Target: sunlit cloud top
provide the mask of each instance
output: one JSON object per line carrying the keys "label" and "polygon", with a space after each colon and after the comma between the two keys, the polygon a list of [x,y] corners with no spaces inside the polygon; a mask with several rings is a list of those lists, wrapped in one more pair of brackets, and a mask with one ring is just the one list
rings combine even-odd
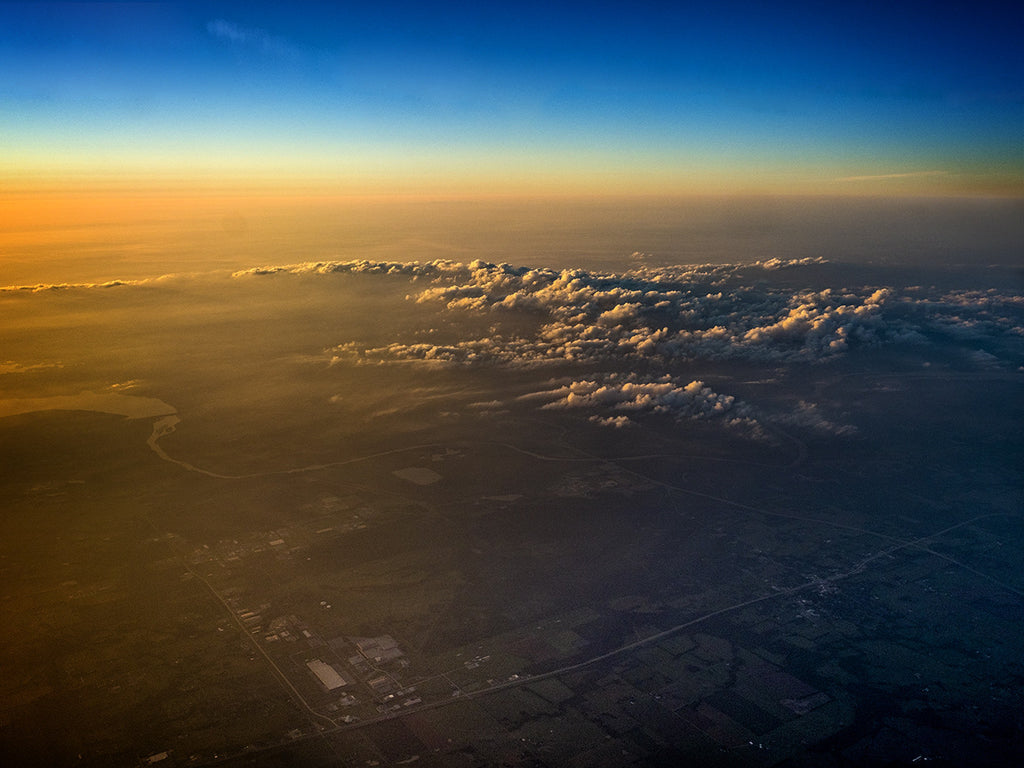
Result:
{"label": "sunlit cloud top", "polygon": [[4,105],[0,173],[212,176],[307,180],[355,191],[525,190],[619,192],[975,193],[1020,194],[1024,188],[1024,163],[1019,140],[1024,122],[1024,58],[1014,32],[1024,27],[1024,13],[1007,5],[952,8],[908,4],[872,9],[813,4],[580,3],[446,4],[388,2],[377,4],[0,4],[0,98]]}

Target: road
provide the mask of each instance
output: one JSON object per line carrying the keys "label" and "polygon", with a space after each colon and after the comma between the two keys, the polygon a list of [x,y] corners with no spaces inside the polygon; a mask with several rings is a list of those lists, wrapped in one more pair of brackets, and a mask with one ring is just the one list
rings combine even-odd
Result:
{"label": "road", "polygon": [[[900,541],[863,558],[848,570],[825,577],[810,579],[800,584],[729,605],[703,614],[654,634],[643,637],[607,652],[539,674],[519,677],[469,692],[462,692],[457,696],[407,707],[353,723],[339,724],[330,721],[332,726],[321,731],[245,753],[249,755],[272,750],[284,745],[321,737],[329,734],[357,730],[417,713],[436,709],[492,695],[503,691],[579,671],[661,641],[684,630],[697,626],[714,618],[751,606],[794,595],[807,590],[843,581],[864,572],[868,565],[904,549],[915,548],[946,560],[994,583],[1024,599],[1024,592],[984,574],[930,548],[927,543],[958,529],[988,518],[1001,517],[1022,517],[1013,513],[989,513],[976,516],[915,539]],[[202,765],[216,765],[235,758],[225,757]],[[264,652],[264,655],[280,676],[284,676]],[[289,682],[288,687],[298,695]],[[315,714],[306,704],[308,712]],[[227,610],[231,609],[221,600]]]}
{"label": "road", "polygon": [[[839,522],[786,512],[769,510],[712,494],[693,490],[658,479],[625,465],[640,460],[684,458],[674,454],[650,454],[612,458],[592,455],[554,456],[537,453],[508,443],[493,441],[477,441],[477,445],[497,446],[545,462],[613,464],[623,472],[676,493],[692,496],[760,516],[782,518],[853,532],[882,540],[886,545],[862,559],[845,571],[824,577],[809,579],[795,586],[780,589],[713,610],[651,635],[643,637],[612,650],[541,674],[509,680],[469,692],[460,691],[458,696],[423,703],[352,723],[341,724],[314,710],[273,660],[250,634],[226,602],[206,580],[185,563],[186,568],[201,581],[230,615],[240,630],[263,657],[288,693],[317,725],[318,732],[256,751],[272,750],[284,744],[367,727],[418,712],[428,711],[581,670],[661,641],[675,634],[720,616],[752,606],[845,580],[864,572],[869,565],[902,550],[915,548],[946,561],[1023,598],[1024,592],[992,577],[930,547],[929,543],[955,530],[988,518],[1021,516],[1013,513],[989,513],[972,517],[927,535],[908,540]],[[238,475],[223,475],[199,468],[167,455],[156,442],[171,431],[177,422],[176,417],[169,417],[156,423],[148,444],[162,458],[191,471],[226,480],[235,480],[318,471],[416,451],[445,449],[452,446],[439,443],[420,444],[338,461],[288,469]],[[784,434],[797,445],[797,457],[785,467],[791,469],[803,460],[807,451],[799,440]],[[217,764],[233,758],[224,758],[206,764]],[[458,447],[463,448],[472,443],[460,442]]]}

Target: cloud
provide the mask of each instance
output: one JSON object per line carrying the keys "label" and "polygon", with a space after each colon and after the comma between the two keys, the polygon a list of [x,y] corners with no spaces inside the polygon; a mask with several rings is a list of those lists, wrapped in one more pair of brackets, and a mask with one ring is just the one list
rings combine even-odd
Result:
{"label": "cloud", "polygon": [[807,257],[795,259],[781,259],[776,257],[765,261],[757,261],[752,265],[767,270],[775,270],[816,265],[823,265],[829,262],[823,257]]}
{"label": "cloud", "polygon": [[[768,437],[763,427],[774,423],[832,435],[853,436],[857,428],[828,416],[814,403],[802,402],[784,411],[759,408],[710,389],[699,378],[680,382],[667,375],[642,375],[636,371],[672,371],[706,362],[733,361],[763,365],[826,365],[854,350],[900,344],[962,344],[969,350],[985,349],[972,358],[979,366],[1017,366],[1024,329],[1024,296],[1003,289],[952,291],[916,286],[898,289],[887,285],[822,286],[827,262],[821,258],[761,262],[650,267],[642,264],[621,273],[536,268],[481,262],[324,262],[254,269],[235,274],[240,278],[284,274],[375,274],[386,280],[417,285],[407,298],[426,313],[420,327],[434,329],[372,347],[349,340],[326,350],[332,364],[485,367],[502,370],[579,370],[577,375],[520,396],[516,402],[549,411],[581,410],[590,423],[615,428],[627,427],[643,414],[658,414],[676,419],[711,419],[755,437]],[[478,412],[501,408],[501,402],[473,405]],[[779,270],[789,271],[784,280],[770,279]]]}
{"label": "cloud", "polygon": [[0,374],[9,374],[26,373],[41,370],[64,367],[62,363],[28,363],[24,364],[9,360],[7,361],[0,361]]}
{"label": "cloud", "polygon": [[342,262],[327,261],[309,262],[286,265],[268,265],[254,267],[234,272],[231,277],[239,278],[280,274],[355,274],[396,275],[411,277],[439,278],[443,277],[458,278],[471,274],[472,266],[446,260],[436,260],[428,263],[412,262],[386,262],[363,260],[354,260]]}
{"label": "cloud", "polygon": [[949,175],[947,171],[941,170],[931,170],[927,171],[908,172],[868,175],[859,175],[840,177],[834,180],[840,182],[846,182],[869,181],[910,178],[944,176]]}
{"label": "cloud", "polygon": [[[754,437],[767,437],[771,423],[846,437],[857,431],[808,401],[781,410],[742,401],[709,387],[698,375],[700,365],[731,361],[762,366],[827,365],[854,350],[901,344],[958,344],[980,368],[1016,368],[1024,349],[1024,297],[1010,289],[952,290],[924,286],[830,285],[828,262],[822,257],[798,259],[771,259],[743,264],[704,264],[655,267],[634,259],[631,270],[608,272],[458,261],[324,261],[260,266],[234,272],[233,280],[288,280],[294,276],[319,276],[343,284],[349,275],[361,275],[406,295],[412,327],[371,344],[343,336],[319,358],[334,366],[390,365],[489,369],[497,373],[542,371],[561,378],[544,387],[527,383],[517,400],[503,401],[481,397],[467,406],[470,413],[494,414],[516,406],[579,413],[590,423],[620,430],[647,416],[711,421]],[[6,291],[115,289],[129,291],[151,282],[188,275],[167,275],[155,279],[7,287]],[[5,372],[22,370],[11,362]],[[694,372],[677,380],[680,370]]]}
{"label": "cloud", "polygon": [[138,279],[120,279],[101,282],[69,283],[44,283],[0,286],[0,293],[9,292],[25,292],[29,293],[50,292],[69,290],[84,290],[103,289],[144,286],[185,277],[195,277],[194,273],[169,273],[162,275]]}
{"label": "cloud", "polygon": [[466,407],[475,410],[495,410],[504,408],[504,403],[499,400],[491,400],[489,401],[481,401],[468,403]]}
{"label": "cloud", "polygon": [[[459,261],[322,261],[254,267],[232,273],[233,280],[287,280],[294,276],[319,276],[343,284],[349,274],[364,276],[405,294],[414,327],[370,344],[344,336],[315,359],[334,365],[376,365],[487,368],[500,373],[539,371],[566,377],[552,388],[527,392],[518,402],[547,410],[585,409],[594,424],[624,428],[640,413],[666,414],[673,418],[714,418],[716,423],[746,425],[751,434],[772,421],[830,434],[852,434],[854,427],[825,417],[813,403],[801,403],[781,415],[712,391],[698,378],[680,382],[661,373],[699,370],[700,364],[733,361],[763,366],[826,365],[854,351],[889,345],[957,345],[980,367],[1016,368],[1024,351],[1024,296],[1011,284],[1004,288],[952,290],[926,286],[829,285],[833,273],[824,257],[769,260],[741,264],[701,264],[656,267],[634,261],[632,268],[618,273]],[[150,283],[195,275],[173,274],[153,278],[95,283],[6,286],[0,291],[131,290]],[[509,403],[482,398],[468,407],[479,414],[503,410]],[[0,373],[24,370],[12,361]]]}
{"label": "cloud", "polygon": [[[420,263],[369,262],[321,263],[256,269],[236,275],[288,273],[372,273],[427,282],[410,300],[449,316],[449,322],[465,325],[460,340],[441,343],[421,338],[412,344],[400,339],[374,349],[347,342],[330,350],[335,360],[361,363],[416,362],[447,365],[495,365],[509,367],[534,367],[554,364],[641,361],[663,365],[674,360],[742,360],[769,363],[824,363],[858,347],[898,343],[926,343],[933,337],[968,339],[1020,336],[1024,325],[1024,297],[1000,291],[939,293],[932,289],[867,286],[797,290],[764,279],[769,271],[815,271],[828,262],[817,259],[773,260],[744,265],[701,265],[655,268],[641,267],[619,274],[521,267],[477,261],[467,264],[445,261]],[[484,323],[488,333],[473,334],[471,329]]]}
{"label": "cloud", "polygon": [[207,23],[207,31],[213,36],[234,45],[251,47],[267,55],[293,59],[298,58],[299,53],[296,48],[283,39],[272,35],[261,29],[243,27],[233,22],[222,19],[216,19]]}
{"label": "cloud", "polygon": [[792,411],[771,417],[773,422],[801,427],[819,432],[843,436],[852,436],[858,432],[856,426],[848,424],[840,424],[825,418],[817,404],[804,401],[800,401]]}
{"label": "cloud", "polygon": [[980,368],[994,368],[999,367],[1000,362],[998,357],[984,350],[979,349],[971,353],[970,357]]}
{"label": "cloud", "polygon": [[632,426],[635,424],[628,416],[603,417],[594,415],[589,417],[587,421],[603,426],[615,428],[622,428]]}
{"label": "cloud", "polygon": [[[397,338],[377,347],[346,340],[327,350],[333,363],[376,364],[484,365],[522,369],[565,364],[649,363],[661,366],[673,361],[738,360],[765,363],[826,363],[858,347],[940,341],[970,342],[1019,340],[1024,334],[1024,296],[1004,289],[946,291],[917,285],[899,289],[883,285],[821,287],[828,261],[821,257],[786,260],[777,258],[745,264],[707,264],[653,267],[642,264],[618,274],[576,269],[559,270],[474,261],[326,261],[260,266],[232,273],[237,281],[296,275],[371,275],[413,288],[406,298],[422,308],[425,319],[414,338]],[[168,275],[140,280],[117,280],[100,283],[20,285],[0,288],[0,292],[129,288],[187,275]],[[785,280],[770,279],[781,270],[788,272]],[[992,348],[992,353],[1005,358],[1008,350]]]}
{"label": "cloud", "polygon": [[44,292],[49,291],[101,289],[143,285],[163,279],[168,276],[163,276],[159,278],[150,278],[135,280],[117,280],[95,283],[45,283],[25,285],[13,285],[0,287],[0,292]]}
{"label": "cloud", "polygon": [[678,419],[699,419],[722,418],[728,423],[742,423],[753,425],[753,420],[749,418],[749,409],[730,395],[718,394],[698,379],[682,385],[669,375],[655,376],[642,376],[638,374],[607,373],[586,379],[573,380],[556,388],[528,393],[517,398],[521,402],[538,402],[542,410],[584,409],[614,412],[615,416],[598,416],[597,423],[619,427],[627,425],[631,414],[648,413],[669,414]]}

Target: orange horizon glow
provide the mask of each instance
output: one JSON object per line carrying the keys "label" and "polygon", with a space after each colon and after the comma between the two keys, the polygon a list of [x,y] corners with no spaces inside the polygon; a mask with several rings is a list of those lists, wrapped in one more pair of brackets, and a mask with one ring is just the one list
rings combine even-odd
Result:
{"label": "orange horizon glow", "polygon": [[363,201],[486,199],[545,197],[556,198],[607,198],[756,196],[789,197],[966,197],[1024,198],[1024,186],[1010,174],[961,174],[938,171],[849,174],[838,171],[831,174],[772,171],[752,178],[737,172],[633,173],[631,179],[614,170],[585,172],[580,170],[541,176],[529,174],[494,176],[484,172],[460,176],[358,177],[252,173],[221,174],[16,173],[0,174],[0,200],[5,208],[0,230],[8,229],[34,200],[46,197],[78,206],[91,205],[98,209],[102,199],[143,201],[161,197],[167,200],[224,198],[261,199],[282,204],[299,203],[306,199],[330,199]]}

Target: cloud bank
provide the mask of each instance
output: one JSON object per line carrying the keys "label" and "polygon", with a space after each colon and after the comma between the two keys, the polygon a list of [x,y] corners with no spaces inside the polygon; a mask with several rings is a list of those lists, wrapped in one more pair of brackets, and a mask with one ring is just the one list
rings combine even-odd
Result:
{"label": "cloud bank", "polygon": [[676,419],[709,419],[757,435],[766,421],[832,435],[855,435],[856,427],[832,419],[816,404],[802,401],[787,413],[760,413],[756,407],[712,390],[700,380],[677,380],[663,373],[684,362],[729,361],[776,365],[824,365],[858,348],[954,341],[979,344],[973,358],[979,366],[1020,365],[981,348],[1024,337],[1024,297],[1005,291],[941,291],[934,288],[873,285],[821,288],[824,258],[792,260],[775,259],[749,264],[711,264],[653,268],[643,264],[619,274],[574,269],[560,270],[476,262],[327,262],[256,268],[234,274],[238,279],[273,274],[368,274],[407,281],[416,290],[406,295],[445,328],[420,332],[415,340],[399,338],[379,347],[346,340],[326,351],[332,364],[382,365],[475,366],[521,370],[578,367],[583,374],[518,398],[545,410],[580,410],[593,423],[614,428],[628,427],[643,414],[664,414]]}
{"label": "cloud bank", "polygon": [[[349,341],[330,350],[334,360],[364,363],[411,362],[466,365],[487,364],[526,367],[568,362],[645,361],[661,364],[674,360],[740,360],[769,363],[823,363],[858,347],[900,343],[924,343],[937,335],[949,338],[1024,336],[1024,297],[992,290],[985,292],[938,292],[933,289],[872,286],[796,290],[767,280],[768,273],[784,270],[813,270],[826,263],[823,259],[773,260],[746,265],[705,265],[634,269],[620,274],[519,267],[503,264],[438,261],[423,264],[361,261],[257,268],[236,273],[236,277],[281,273],[365,273],[406,277],[429,284],[407,298],[456,318],[487,320],[488,334],[444,342],[397,340],[387,346],[366,348]],[[536,320],[530,333],[523,333],[520,323],[502,321],[525,318]]]}
{"label": "cloud bank", "polygon": [[[765,420],[830,434],[854,434],[854,427],[836,420],[814,403],[801,402],[788,413],[769,413],[715,390],[693,375],[673,378],[673,373],[704,362],[735,362],[770,366],[826,365],[854,351],[894,345],[952,345],[969,353],[964,358],[977,369],[1017,371],[1024,356],[1024,296],[1007,289],[949,290],[926,286],[830,285],[828,262],[821,258],[773,259],[746,264],[708,264],[656,267],[634,258],[635,267],[618,273],[472,262],[327,261],[255,267],[233,273],[234,281],[263,280],[283,276],[368,276],[404,293],[416,326],[373,344],[343,336],[323,353],[331,365],[394,365],[484,368],[562,376],[544,389],[525,383],[519,401],[550,411],[578,411],[596,425],[624,428],[645,414],[662,414],[677,419],[706,419],[756,432]],[[98,283],[9,286],[0,291],[127,290],[154,282],[195,275],[166,275],[156,278]],[[511,405],[497,400],[472,405],[476,412],[495,412]]]}
{"label": "cloud bank", "polygon": [[538,402],[543,410],[580,409],[595,411],[611,411],[613,415],[591,415],[590,420],[605,426],[622,427],[631,424],[630,414],[649,413],[668,414],[678,419],[720,419],[730,425],[754,426],[756,422],[750,416],[749,408],[731,396],[717,393],[697,379],[682,386],[668,374],[657,377],[647,377],[632,373],[627,374],[611,373],[588,379],[574,380],[551,389],[534,392],[519,396],[518,400]]}
{"label": "cloud bank", "polygon": [[145,286],[188,277],[195,277],[195,273],[170,273],[157,276],[134,279],[118,279],[100,282],[64,283],[42,283],[0,286],[0,293],[34,293],[79,290],[86,291],[90,290]]}

